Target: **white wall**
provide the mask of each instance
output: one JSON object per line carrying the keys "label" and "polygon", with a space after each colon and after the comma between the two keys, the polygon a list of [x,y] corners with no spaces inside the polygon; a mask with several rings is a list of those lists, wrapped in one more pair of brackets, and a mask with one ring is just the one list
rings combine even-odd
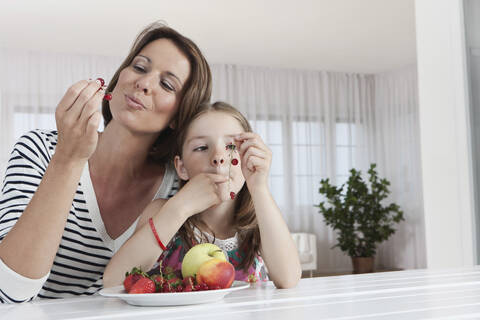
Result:
{"label": "white wall", "polygon": [[424,197],[424,208],[426,232],[427,268],[470,266],[475,264],[474,225],[473,177],[471,156],[469,104],[466,65],[465,38],[462,0],[416,0],[417,61],[418,65],[419,97],[419,109]]}
{"label": "white wall", "polygon": [[[476,0],[465,0],[465,10],[466,44],[468,63],[468,69],[470,84],[470,91],[471,113],[472,119],[471,123],[472,127],[472,142],[473,150],[475,186],[476,212],[476,234],[479,235],[480,225],[480,219],[478,219],[478,205],[480,202],[480,193],[478,187],[480,184],[480,1]],[[480,246],[477,245],[477,264],[480,254]],[[476,240],[478,244],[478,236]]]}

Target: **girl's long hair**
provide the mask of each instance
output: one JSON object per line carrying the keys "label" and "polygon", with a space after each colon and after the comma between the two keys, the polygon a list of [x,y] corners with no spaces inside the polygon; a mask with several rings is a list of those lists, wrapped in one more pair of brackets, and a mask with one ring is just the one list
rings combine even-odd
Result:
{"label": "girl's long hair", "polygon": [[[260,254],[261,244],[260,233],[253,203],[250,193],[245,183],[236,196],[234,211],[234,227],[238,235],[240,253],[243,254],[243,258],[237,268],[246,271],[253,264],[255,256]],[[202,115],[208,112],[223,112],[235,118],[241,125],[246,132],[251,132],[252,130],[248,120],[236,109],[230,105],[224,102],[219,101],[212,104],[206,102],[200,106],[197,113],[190,120],[186,125],[179,130],[177,138],[177,148],[176,153],[182,158],[182,149],[190,124]],[[197,238],[194,231],[196,227],[199,230],[208,230],[215,236],[212,230],[202,221],[198,215],[194,215],[189,217],[179,230],[179,235],[182,239],[185,245],[185,250],[190,249],[193,245],[197,244]],[[200,242],[208,242],[208,237],[201,231],[201,235]],[[181,181],[181,188],[187,181]]]}

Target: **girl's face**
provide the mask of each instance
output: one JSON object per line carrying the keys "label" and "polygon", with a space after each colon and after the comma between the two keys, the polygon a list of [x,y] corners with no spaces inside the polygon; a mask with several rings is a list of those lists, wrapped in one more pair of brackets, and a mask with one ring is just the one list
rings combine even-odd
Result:
{"label": "girl's face", "polygon": [[[245,131],[239,122],[233,117],[227,113],[216,111],[208,111],[193,121],[188,129],[182,150],[183,156],[181,160],[177,155],[175,163],[179,177],[183,180],[188,180],[196,175],[200,173],[214,173],[228,176],[228,182],[219,184],[221,199],[225,201],[230,199],[230,192],[234,191],[237,195],[245,182],[241,169],[241,163],[237,148],[232,152],[229,148],[227,151],[226,145],[234,144],[234,136]],[[237,159],[239,163],[235,165],[231,164],[231,159]]]}
{"label": "girl's face", "polygon": [[186,56],[169,39],[158,39],[145,46],[133,60],[131,64],[120,72],[117,84],[112,93],[112,99],[109,103],[113,119],[128,127],[133,131],[143,133],[157,133],[167,127],[175,113],[182,94],[182,89],[190,74],[190,63]]}

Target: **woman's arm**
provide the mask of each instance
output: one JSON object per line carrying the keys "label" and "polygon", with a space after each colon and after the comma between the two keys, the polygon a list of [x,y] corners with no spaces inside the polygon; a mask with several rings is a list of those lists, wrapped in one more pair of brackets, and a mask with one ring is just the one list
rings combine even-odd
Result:
{"label": "woman's arm", "polygon": [[[61,240],[67,218],[81,174],[86,162],[95,149],[98,137],[97,128],[101,118],[98,109],[104,94],[97,82],[80,81],[71,87],[65,95],[56,110],[56,116],[58,131],[58,141],[55,153],[44,173],[36,171],[36,175],[43,175],[41,181],[32,198],[12,227],[11,224],[0,244],[0,260],[13,271],[27,278],[36,279],[44,277],[50,270]],[[3,199],[11,199],[10,189],[5,187],[3,191]],[[37,154],[38,159],[47,162],[45,155]],[[26,168],[30,165],[31,159],[25,156]],[[20,181],[10,181],[6,180],[6,184],[23,183]],[[23,189],[16,192],[22,193]]]}
{"label": "woman's arm", "polygon": [[256,134],[251,132],[247,132],[239,135],[236,139],[240,144],[239,152],[241,160],[242,172],[246,180],[247,185],[253,201],[260,232],[261,242],[261,253],[268,269],[269,276],[277,288],[287,288],[294,287],[298,282],[301,276],[301,268],[297,250],[287,226],[278,207],[275,202],[268,188],[268,175],[270,167],[272,154],[261,138]]}
{"label": "woman's arm", "polygon": [[115,254],[111,259],[104,272],[103,279],[104,288],[119,285],[122,283],[125,277],[125,273],[135,267],[139,267],[145,271],[149,271],[163,252],[158,243],[147,220],[151,217],[161,241],[165,246],[169,242],[187,219],[187,218],[221,202],[216,183],[227,181],[225,177],[217,174],[199,174],[193,178],[173,197],[167,201],[162,199],[158,199],[149,204],[142,214],[135,232]]}

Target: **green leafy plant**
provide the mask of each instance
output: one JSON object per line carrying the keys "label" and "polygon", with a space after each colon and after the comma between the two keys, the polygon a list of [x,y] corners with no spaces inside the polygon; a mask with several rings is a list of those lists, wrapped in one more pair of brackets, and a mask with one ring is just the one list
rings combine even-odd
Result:
{"label": "green leafy plant", "polygon": [[329,226],[338,231],[337,244],[333,247],[337,247],[352,257],[373,257],[376,253],[376,245],[386,240],[395,232],[394,225],[404,220],[403,213],[395,202],[385,206],[381,203],[390,193],[388,187],[390,183],[387,179],[379,179],[375,169],[377,165],[372,163],[368,171],[370,187],[362,178],[359,170],[351,169],[348,181],[339,187],[332,186],[327,178],[320,181],[321,186],[319,192],[326,197],[328,203],[322,202],[316,206],[323,215],[325,223]]}

